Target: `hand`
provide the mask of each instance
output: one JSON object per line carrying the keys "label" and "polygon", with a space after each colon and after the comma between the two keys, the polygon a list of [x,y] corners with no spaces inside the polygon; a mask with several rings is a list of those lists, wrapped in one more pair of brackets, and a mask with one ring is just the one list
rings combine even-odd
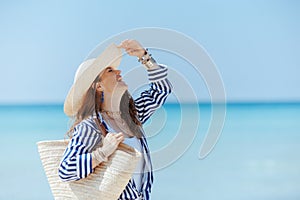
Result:
{"label": "hand", "polygon": [[121,142],[124,140],[124,136],[121,132],[116,134],[110,133],[109,132],[103,140],[103,145],[92,152],[92,156],[97,160],[100,162],[107,161],[107,158],[113,153],[114,153],[118,146],[120,142]]}
{"label": "hand", "polygon": [[136,57],[140,58],[144,55],[145,51],[145,50],[139,42],[135,40],[128,40],[128,39],[121,42],[121,44],[117,47],[122,48],[131,56],[138,56]]}
{"label": "hand", "polygon": [[110,133],[108,133],[104,138],[102,148],[101,146],[103,154],[107,157],[111,155],[117,148],[120,142],[122,142],[124,139],[124,137],[122,133],[121,132],[116,134]]}

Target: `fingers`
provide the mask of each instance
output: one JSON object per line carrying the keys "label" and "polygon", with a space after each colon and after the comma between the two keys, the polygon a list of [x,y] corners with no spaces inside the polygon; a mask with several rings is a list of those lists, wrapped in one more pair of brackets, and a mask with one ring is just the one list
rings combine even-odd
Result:
{"label": "fingers", "polygon": [[122,41],[118,47],[124,48],[125,50],[130,49],[140,49],[142,48],[141,44],[137,41],[135,40],[131,40],[127,39],[123,41]]}
{"label": "fingers", "polygon": [[121,48],[122,48],[126,49],[128,46],[129,40],[127,39],[123,41],[122,41],[118,47]]}
{"label": "fingers", "polygon": [[118,144],[124,140],[124,136],[122,132],[118,133],[115,134],[113,133],[108,133],[105,138],[108,142],[115,144],[116,143]]}
{"label": "fingers", "polygon": [[125,48],[126,53],[130,55],[134,55],[134,53],[138,51],[138,50],[130,48],[126,49]]}
{"label": "fingers", "polygon": [[118,143],[122,142],[124,140],[124,136],[122,132],[115,134],[116,140],[117,138]]}
{"label": "fingers", "polygon": [[132,56],[136,56],[140,58],[142,56],[143,56],[145,51],[141,44],[137,41],[135,40],[131,40],[127,39],[123,41],[122,41],[118,47],[121,48],[122,48],[126,51],[128,55]]}

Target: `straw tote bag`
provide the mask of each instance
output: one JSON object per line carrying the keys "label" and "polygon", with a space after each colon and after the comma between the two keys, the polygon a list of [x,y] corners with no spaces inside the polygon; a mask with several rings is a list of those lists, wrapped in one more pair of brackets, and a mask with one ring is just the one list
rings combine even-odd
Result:
{"label": "straw tote bag", "polygon": [[85,178],[75,181],[63,182],[59,179],[58,172],[59,165],[65,150],[68,144],[68,140],[56,140],[52,141],[41,141],[37,143],[38,149],[44,170],[46,175],[53,195],[56,200],[63,199],[82,200],[117,200],[127,185],[138,162],[141,157],[141,153],[126,144],[121,143],[113,154],[109,157],[107,162],[104,162],[97,166],[92,173]]}

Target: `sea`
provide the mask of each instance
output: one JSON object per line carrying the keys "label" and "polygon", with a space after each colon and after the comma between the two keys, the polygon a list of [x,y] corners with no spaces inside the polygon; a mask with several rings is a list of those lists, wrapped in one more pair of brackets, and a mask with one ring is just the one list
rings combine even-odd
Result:
{"label": "sea", "polygon": [[[167,199],[178,200],[186,199],[221,200],[300,200],[300,103],[291,103],[229,103],[225,105],[226,110],[218,110],[214,104],[207,103],[195,104],[166,104],[156,112],[144,126],[150,148],[153,154],[154,174],[154,182],[152,193],[152,200],[163,200]],[[62,104],[53,104],[49,105],[0,105],[0,133],[1,137],[0,148],[0,199],[7,200],[15,199],[26,200],[49,200],[54,199],[41,163],[36,143],[40,141],[64,139],[71,122],[64,114]],[[204,157],[199,154],[205,139],[209,134],[215,134],[209,153]],[[212,116],[225,116],[216,119]]]}

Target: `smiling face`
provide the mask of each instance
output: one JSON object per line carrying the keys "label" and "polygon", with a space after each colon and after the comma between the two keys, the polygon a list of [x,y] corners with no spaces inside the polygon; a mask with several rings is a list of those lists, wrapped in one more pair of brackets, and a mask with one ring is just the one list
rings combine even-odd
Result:
{"label": "smiling face", "polygon": [[97,83],[97,90],[103,91],[106,94],[111,95],[116,92],[120,92],[123,94],[128,88],[127,84],[122,80],[122,76],[120,75],[121,71],[119,70],[117,70],[111,67],[108,67],[102,71],[99,76],[100,78],[100,82]]}

